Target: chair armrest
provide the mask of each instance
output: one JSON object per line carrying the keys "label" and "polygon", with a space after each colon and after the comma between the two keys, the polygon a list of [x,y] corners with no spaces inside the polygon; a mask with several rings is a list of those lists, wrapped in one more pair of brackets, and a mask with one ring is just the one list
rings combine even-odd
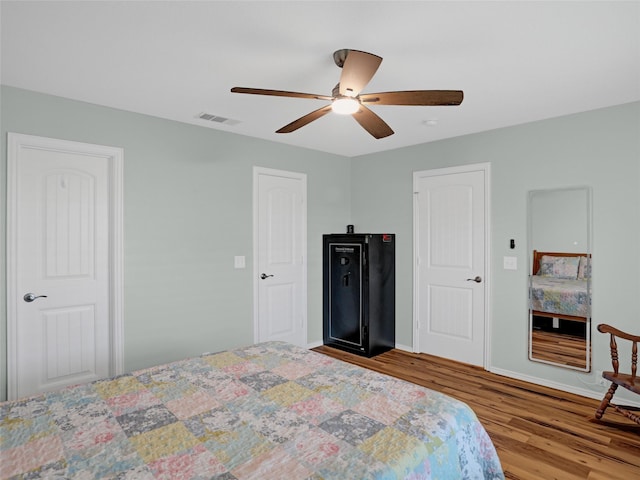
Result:
{"label": "chair armrest", "polygon": [[617,337],[622,338],[634,342],[640,343],[640,336],[627,333],[617,329],[609,325],[605,324],[599,324],[597,327],[598,331],[602,333],[607,333],[612,334]]}

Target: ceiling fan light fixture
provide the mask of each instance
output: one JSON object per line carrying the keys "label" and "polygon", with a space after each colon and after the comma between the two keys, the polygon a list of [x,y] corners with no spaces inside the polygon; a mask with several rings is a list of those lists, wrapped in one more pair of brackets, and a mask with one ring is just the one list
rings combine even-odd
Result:
{"label": "ceiling fan light fixture", "polygon": [[[385,138],[395,133],[388,124],[370,109],[370,105],[438,106],[447,105],[459,105],[463,99],[463,92],[458,90],[424,90],[394,91],[375,93],[362,93],[375,74],[382,60],[380,56],[357,50],[343,49],[334,53],[334,61],[342,70],[339,81],[332,90],[331,96],[279,90],[239,87],[232,87],[231,92],[238,93],[312,99],[331,102],[299,118],[277,130],[276,133],[291,133],[333,111],[342,115],[349,115],[372,136],[377,139]],[[430,119],[422,123],[431,126]]]}
{"label": "ceiling fan light fixture", "polygon": [[354,98],[346,97],[340,97],[333,100],[332,105],[332,109],[335,113],[344,115],[356,113],[359,110],[360,104],[358,100]]}

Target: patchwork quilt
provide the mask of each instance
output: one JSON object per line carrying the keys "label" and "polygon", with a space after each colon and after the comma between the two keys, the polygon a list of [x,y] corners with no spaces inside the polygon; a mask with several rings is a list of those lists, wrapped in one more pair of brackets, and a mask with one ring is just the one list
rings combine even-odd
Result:
{"label": "patchwork quilt", "polygon": [[469,406],[443,394],[284,343],[270,342],[184,360],[12,402],[0,403],[0,477],[15,479],[55,478],[64,479],[261,479],[341,479],[504,479],[493,443]]}
{"label": "patchwork quilt", "polygon": [[588,292],[587,280],[574,279],[574,280],[556,278],[533,275],[531,278],[530,301],[531,309],[537,311],[583,317],[589,317],[590,305],[590,296]]}

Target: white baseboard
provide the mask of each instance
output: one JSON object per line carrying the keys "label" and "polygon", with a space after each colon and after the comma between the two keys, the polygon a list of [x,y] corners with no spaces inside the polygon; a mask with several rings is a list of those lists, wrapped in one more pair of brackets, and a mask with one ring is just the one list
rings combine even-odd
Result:
{"label": "white baseboard", "polygon": [[396,343],[395,348],[399,350],[405,351],[410,353],[414,353],[413,350],[413,348],[405,345],[399,344]]}
{"label": "white baseboard", "polygon": [[[413,351],[412,347],[410,347],[400,344],[396,344],[394,348],[412,353],[413,353]],[[323,345],[323,341],[317,341],[315,342],[307,343],[307,349],[310,349],[318,347],[322,345]]]}
{"label": "white baseboard", "polygon": [[[600,390],[596,391],[586,388],[575,387],[561,383],[556,382],[546,379],[523,374],[507,370],[492,367],[488,370],[495,374],[528,382],[534,384],[543,386],[597,400],[601,401],[608,387],[598,386]],[[629,400],[625,398],[623,402],[628,405],[638,407],[640,407],[640,402]],[[594,409],[597,408],[598,404],[594,404]]]}

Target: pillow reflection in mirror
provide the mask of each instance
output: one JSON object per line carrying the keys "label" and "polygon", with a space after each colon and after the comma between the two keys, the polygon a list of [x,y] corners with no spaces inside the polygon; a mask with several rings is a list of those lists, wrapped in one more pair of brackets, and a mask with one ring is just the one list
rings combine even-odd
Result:
{"label": "pillow reflection in mirror", "polygon": [[547,277],[551,277],[561,279],[575,279],[578,277],[579,257],[560,257],[545,255],[543,255],[540,261],[539,275]]}

